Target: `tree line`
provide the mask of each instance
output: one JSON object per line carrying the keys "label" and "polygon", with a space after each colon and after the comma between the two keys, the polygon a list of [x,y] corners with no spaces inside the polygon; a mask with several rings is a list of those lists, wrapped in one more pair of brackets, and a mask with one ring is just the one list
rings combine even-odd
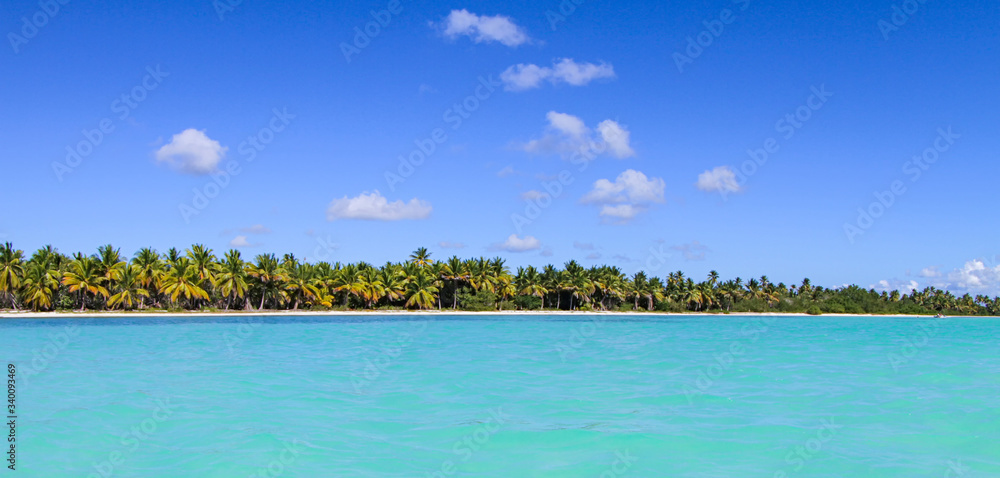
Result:
{"label": "tree line", "polygon": [[307,263],[288,253],[279,259],[275,254],[259,254],[251,261],[244,260],[240,251],[231,249],[218,258],[211,249],[197,243],[183,252],[173,247],[163,254],[144,247],[129,260],[110,244],[100,247],[95,254],[74,253],[70,258],[48,245],[37,250],[28,258],[9,242],[0,247],[0,308],[27,308],[36,311],[69,310],[263,310],[446,309],[476,311],[507,310],[569,310],[693,312],[742,312],[991,315],[1000,314],[1000,297],[961,295],[931,287],[905,294],[864,289],[855,285],[832,289],[812,285],[809,279],[790,285],[772,282],[766,277],[722,281],[714,270],[700,283],[678,271],[662,279],[641,271],[628,276],[618,267],[605,265],[586,268],[572,259],[560,268],[552,265],[519,267],[513,273],[502,258],[462,259],[456,256],[435,262],[426,248],[416,249],[406,261],[375,266],[367,263]]}

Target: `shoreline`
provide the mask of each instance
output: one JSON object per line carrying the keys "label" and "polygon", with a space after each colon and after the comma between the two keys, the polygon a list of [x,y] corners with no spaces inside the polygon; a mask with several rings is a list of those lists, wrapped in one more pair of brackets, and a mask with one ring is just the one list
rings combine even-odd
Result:
{"label": "shoreline", "polygon": [[[811,315],[806,313],[750,312],[715,313],[699,312],[680,313],[670,312],[625,312],[603,311],[521,311],[515,310],[493,311],[420,310],[416,311],[403,310],[367,311],[308,311],[304,310],[260,311],[231,310],[208,312],[198,311],[180,312],[105,311],[63,312],[0,311],[0,320],[9,319],[61,319],[84,318],[189,318],[212,317],[243,317],[247,316],[264,317],[287,317],[304,316],[308,317],[367,316],[465,316],[488,315],[545,316],[613,316],[670,317],[765,317],[769,316],[782,317],[871,317],[898,318],[935,318],[931,315],[887,314],[831,314]],[[945,318],[996,318],[989,316],[948,316]]]}

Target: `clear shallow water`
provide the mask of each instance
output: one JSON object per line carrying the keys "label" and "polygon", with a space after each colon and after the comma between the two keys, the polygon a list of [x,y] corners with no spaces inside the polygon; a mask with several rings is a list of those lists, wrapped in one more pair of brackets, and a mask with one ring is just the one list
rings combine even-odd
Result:
{"label": "clear shallow water", "polygon": [[1000,320],[948,318],[935,325],[927,319],[691,317],[648,318],[487,316],[430,318],[394,316],[323,318],[0,320],[0,360],[19,365],[18,472],[10,476],[233,477],[262,476],[305,477],[440,477],[463,476],[520,477],[794,477],[1000,477]]}

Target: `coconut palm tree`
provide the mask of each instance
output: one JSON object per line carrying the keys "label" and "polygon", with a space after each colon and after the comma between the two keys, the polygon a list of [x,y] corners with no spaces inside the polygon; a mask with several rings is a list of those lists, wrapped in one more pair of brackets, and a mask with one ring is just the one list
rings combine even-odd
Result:
{"label": "coconut palm tree", "polygon": [[201,244],[194,244],[192,247],[186,250],[186,256],[191,262],[191,266],[195,268],[196,274],[200,282],[199,286],[208,291],[212,289],[215,285],[215,276],[214,272],[216,260],[212,250]]}
{"label": "coconut palm tree", "polygon": [[113,309],[120,306],[124,309],[131,309],[141,304],[140,299],[149,296],[149,292],[141,286],[140,271],[140,267],[133,265],[126,265],[117,272],[117,278],[115,289],[115,294],[110,296],[108,300],[108,306]]}
{"label": "coconut palm tree", "polygon": [[353,295],[360,298],[361,290],[361,268],[353,264],[348,264],[339,270],[333,284],[332,288],[335,293],[343,293],[343,304],[345,307],[348,305],[349,297]]}
{"label": "coconut palm tree", "polygon": [[97,258],[99,262],[99,272],[110,282],[117,281],[119,275],[125,267],[126,262],[122,257],[119,249],[114,248],[111,244],[107,244],[98,248]]}
{"label": "coconut palm tree", "polygon": [[17,310],[17,300],[15,293],[21,286],[22,278],[24,274],[23,251],[19,250],[15,250],[10,242],[6,242],[0,249],[0,299],[7,298],[10,302],[15,310]]}
{"label": "coconut palm tree", "polygon": [[183,297],[187,302],[189,306],[193,306],[198,300],[208,301],[210,298],[208,293],[205,289],[201,287],[202,279],[199,274],[198,269],[192,261],[186,257],[182,257],[167,271],[162,280],[162,292],[168,296],[172,304],[177,304],[179,298]]}
{"label": "coconut palm tree", "polygon": [[[244,299],[249,289],[247,266],[246,262],[242,259],[240,251],[232,249],[225,254],[222,262],[217,264],[215,276],[216,286],[219,293],[226,298],[225,309],[228,310],[234,301]],[[244,308],[249,308],[249,301],[244,301]]]}
{"label": "coconut palm tree", "polygon": [[266,300],[270,298],[276,307],[281,301],[282,297],[282,284],[286,280],[285,271],[281,268],[275,255],[273,254],[262,254],[256,256],[254,263],[247,266],[247,275],[253,279],[252,284],[252,290],[260,294],[260,304],[257,310],[263,310]]}
{"label": "coconut palm tree", "polygon": [[22,292],[24,303],[36,311],[47,310],[52,307],[53,294],[59,288],[58,271],[50,268],[48,264],[40,262],[29,261],[24,277]]}
{"label": "coconut palm tree", "polygon": [[438,290],[434,285],[434,279],[426,272],[421,269],[408,280],[406,288],[406,307],[413,307],[415,306],[421,309],[425,309],[433,307]]}
{"label": "coconut palm tree", "polygon": [[[137,252],[131,263],[137,267],[139,285],[148,292],[151,298],[156,302],[159,295],[159,283],[165,269],[165,265],[159,254],[154,250],[150,248],[142,248]],[[143,297],[140,297],[140,308],[144,306]]]}
{"label": "coconut palm tree", "polygon": [[80,296],[81,311],[85,310],[87,296],[108,298],[110,294],[105,285],[109,279],[103,274],[102,264],[93,257],[79,255],[70,265],[70,269],[63,274],[62,284],[67,286],[70,293],[79,292]]}
{"label": "coconut palm tree", "polygon": [[453,309],[457,309],[457,294],[460,283],[469,279],[468,271],[466,267],[466,263],[456,256],[452,256],[446,261],[444,271],[445,279],[452,281],[452,287]]}
{"label": "coconut palm tree", "polygon": [[548,289],[542,284],[542,276],[534,266],[528,266],[527,268],[519,267],[517,273],[515,281],[517,294],[521,295],[538,297],[543,299],[543,308],[544,306],[544,296],[548,293]]}
{"label": "coconut palm tree", "polygon": [[284,289],[293,301],[293,310],[297,310],[300,303],[312,304],[316,302],[322,294],[317,286],[318,282],[315,278],[313,272],[313,267],[308,264],[299,264],[292,256],[292,260],[284,261],[283,270],[287,271]]}
{"label": "coconut palm tree", "polygon": [[373,267],[367,267],[360,273],[360,279],[358,284],[360,296],[365,302],[368,309],[374,308],[374,304],[386,295],[384,285],[382,281],[382,275],[379,270]]}
{"label": "coconut palm tree", "polygon": [[421,267],[427,266],[433,263],[434,261],[430,259],[431,253],[428,252],[427,248],[421,247],[412,252],[409,258],[411,263],[415,264]]}
{"label": "coconut palm tree", "polygon": [[401,268],[397,265],[392,264],[388,264],[380,270],[380,279],[385,298],[390,302],[403,300],[405,298],[407,279]]}

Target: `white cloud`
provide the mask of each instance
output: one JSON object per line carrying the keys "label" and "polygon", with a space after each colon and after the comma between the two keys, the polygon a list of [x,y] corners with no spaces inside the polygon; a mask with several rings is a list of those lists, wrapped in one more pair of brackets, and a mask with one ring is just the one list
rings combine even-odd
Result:
{"label": "white cloud", "polygon": [[496,41],[506,46],[515,47],[530,42],[529,36],[508,17],[498,15],[494,16],[478,15],[463,9],[461,10],[452,10],[444,20],[443,24],[445,36],[452,39],[462,36],[468,36],[478,43],[490,43]]}
{"label": "white cloud", "polygon": [[742,191],[741,187],[736,180],[735,175],[729,166],[721,166],[699,174],[696,185],[699,190],[710,192],[729,192],[733,193]]}
{"label": "white cloud", "polygon": [[266,234],[272,232],[270,228],[267,227],[260,224],[257,224],[250,227],[240,229],[241,232],[252,234]]}
{"label": "white cloud", "polygon": [[604,63],[597,64],[589,63],[576,63],[573,59],[565,58],[554,63],[552,67],[543,67],[533,64],[517,64],[506,69],[501,75],[501,79],[504,83],[506,91],[522,91],[540,87],[544,80],[556,85],[564,83],[574,86],[584,86],[596,79],[605,78],[615,78],[615,73],[612,65]]}
{"label": "white cloud", "polygon": [[709,248],[698,241],[692,241],[691,243],[671,246],[670,249],[682,252],[684,259],[688,261],[701,261],[705,259],[707,250],[708,252]]}
{"label": "white cloud", "polygon": [[594,260],[599,259],[603,256],[599,253],[595,253],[597,252],[589,254],[586,257],[586,259],[590,260]]}
{"label": "white cloud", "polygon": [[510,176],[517,174],[517,171],[511,166],[509,165],[497,172],[497,176],[502,178]]}
{"label": "white cloud", "polygon": [[633,218],[643,210],[630,204],[621,204],[619,205],[603,205],[600,212],[600,217],[612,218],[621,221],[627,221]]}
{"label": "white cloud", "polygon": [[421,96],[428,94],[437,93],[437,90],[431,86],[426,84],[420,84],[418,88],[418,94]]}
{"label": "white cloud", "polygon": [[869,287],[879,292],[890,292],[897,290],[902,294],[910,294],[914,290],[919,290],[919,284],[915,281],[911,280],[907,281],[903,281],[896,279],[889,280],[881,280],[876,284]]}
{"label": "white cloud", "polygon": [[547,115],[548,123],[547,130],[543,136],[539,139],[532,140],[522,146],[523,150],[530,153],[557,153],[565,155],[580,154],[590,159],[601,154],[606,154],[622,159],[633,156],[635,152],[630,145],[630,133],[627,128],[612,120],[605,120],[598,125],[596,133],[585,125],[584,121],[578,117],[568,114],[551,111]]}
{"label": "white cloud", "polygon": [[573,247],[577,249],[584,250],[595,250],[595,245],[591,243],[583,243],[576,241],[573,242]]}
{"label": "white cloud", "polygon": [[966,262],[963,267],[954,269],[947,277],[950,284],[962,291],[966,291],[972,293],[983,293],[996,294],[1000,288],[1000,265],[988,265],[985,261],[978,259]]}
{"label": "white cloud", "polygon": [[495,251],[522,252],[541,249],[541,244],[539,240],[532,236],[527,236],[521,238],[515,234],[512,234],[502,243],[492,245],[490,249]]}
{"label": "white cloud", "polygon": [[531,190],[521,193],[520,198],[524,200],[536,200],[548,196],[547,193],[536,190]]}
{"label": "white cloud", "polygon": [[616,158],[623,159],[634,155],[634,151],[630,148],[630,133],[616,122],[611,120],[605,120],[598,125],[598,130],[602,138],[608,149]]}
{"label": "white cloud", "polygon": [[459,243],[461,242],[456,243],[444,241],[438,242],[438,246],[444,249],[462,249],[467,246],[463,243]]}
{"label": "white cloud", "polygon": [[592,190],[582,198],[582,202],[602,204],[629,203],[634,204],[662,203],[664,199],[665,181],[660,178],[649,178],[641,172],[630,169],[620,174],[613,182],[606,179],[601,179],[595,182]]}
{"label": "white cloud", "polygon": [[167,164],[174,169],[184,173],[200,175],[208,174],[217,171],[219,162],[225,155],[228,148],[224,147],[217,141],[211,139],[202,131],[194,129],[187,129],[173,136],[171,141],[156,151],[155,155],[158,162]]}
{"label": "white cloud", "polygon": [[372,193],[365,192],[354,198],[345,197],[332,201],[327,210],[327,220],[332,221],[340,219],[355,219],[388,221],[426,219],[433,209],[430,203],[415,198],[407,202],[400,200],[390,202],[377,190]]}
{"label": "white cloud", "polygon": [[550,247],[545,247],[540,254],[541,256],[546,257],[551,257],[555,254],[554,253],[553,249]]}
{"label": "white cloud", "polygon": [[229,245],[232,247],[250,247],[253,245],[248,241],[247,236],[243,235],[239,235],[230,241]]}
{"label": "white cloud", "polygon": [[938,266],[933,266],[922,269],[920,273],[920,277],[929,278],[934,278],[941,277],[942,273],[939,270]]}

